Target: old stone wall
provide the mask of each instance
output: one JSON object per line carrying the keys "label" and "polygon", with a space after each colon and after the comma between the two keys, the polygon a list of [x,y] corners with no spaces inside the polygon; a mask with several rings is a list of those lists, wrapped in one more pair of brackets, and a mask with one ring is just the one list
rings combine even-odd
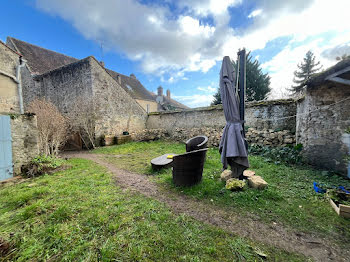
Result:
{"label": "old stone wall", "polygon": [[7,47],[2,43],[0,43],[0,113],[19,113],[18,84],[17,86],[16,72],[16,68],[19,62],[19,55],[14,52]]}
{"label": "old stone wall", "polygon": [[87,58],[60,68],[35,77],[32,79],[28,71],[23,70],[22,79],[26,79],[23,89],[23,94],[25,98],[24,102],[27,105],[34,99],[38,97],[43,97],[55,104],[62,113],[67,113],[74,103],[76,97],[84,95],[92,96],[92,88],[91,69],[89,59]]}
{"label": "old stone wall", "polygon": [[[206,135],[209,139],[209,145],[214,146],[218,146],[223,129],[226,123],[222,106],[218,105],[205,108],[201,108],[183,111],[150,113],[146,125],[151,133],[144,131],[139,134],[134,134],[135,140],[140,139],[144,136],[146,140],[150,137],[154,136],[154,130],[165,130],[166,134],[160,137],[168,137],[176,141],[185,141],[190,138],[197,135]],[[279,100],[277,101],[267,101],[247,103],[246,110],[246,123],[245,125],[247,129],[246,136],[249,143],[276,146],[283,146],[295,144],[295,124],[296,104],[294,100]]]}
{"label": "old stone wall", "polygon": [[63,114],[68,114],[70,109],[78,98],[85,97],[93,98],[97,108],[99,120],[95,124],[95,134],[97,139],[103,135],[116,135],[120,134],[124,131],[133,131],[145,129],[147,114],[142,108],[106,71],[93,57],[88,57],[77,62],[51,71],[41,75],[32,77],[27,68],[22,71],[24,100],[26,106],[36,98],[43,97],[56,105]]}
{"label": "old stone wall", "polygon": [[11,117],[12,149],[14,169],[14,174],[16,175],[20,174],[21,166],[28,163],[35,157],[39,154],[38,140],[39,141],[37,125],[37,120],[35,115],[13,115]]}
{"label": "old stone wall", "polygon": [[326,85],[312,89],[308,88],[305,98],[298,103],[297,110],[298,115],[296,129],[296,135],[297,143],[303,144],[304,148],[304,153],[307,159],[311,164],[316,165],[322,168],[339,171],[345,173],[347,164],[344,158],[348,151],[348,149],[342,138],[343,138],[346,129],[350,127],[350,91],[349,87],[338,84]]}
{"label": "old stone wall", "polygon": [[[226,121],[224,115],[222,105],[208,107],[182,111],[160,112],[150,113],[146,125],[148,129],[155,129],[161,127],[170,131],[176,128],[183,128],[187,129],[205,127],[212,127],[216,129],[222,129],[225,125]],[[295,121],[296,107],[295,100],[290,100],[267,101],[246,103],[246,122],[245,126],[259,129],[288,130],[293,133],[295,132]]]}
{"label": "old stone wall", "polygon": [[106,71],[94,58],[90,58],[89,62],[91,66],[91,78],[93,89],[93,94],[96,102],[99,106],[100,115],[100,119],[96,125],[96,137],[104,135],[120,135],[124,131],[133,132],[145,129],[145,125],[147,117],[147,113]]}
{"label": "old stone wall", "polygon": [[[131,133],[133,141],[148,141],[161,139],[180,142],[185,142],[189,139],[196,136],[200,135],[204,135],[208,137],[208,146],[218,147],[220,142],[222,131],[211,127],[204,127],[200,128],[176,128],[170,131],[165,129],[147,129],[140,131]],[[279,131],[263,129],[262,130],[258,130],[254,128],[249,128],[246,134],[246,138],[249,144],[256,144],[276,147],[281,146],[293,145],[295,142],[295,136],[287,130]]]}

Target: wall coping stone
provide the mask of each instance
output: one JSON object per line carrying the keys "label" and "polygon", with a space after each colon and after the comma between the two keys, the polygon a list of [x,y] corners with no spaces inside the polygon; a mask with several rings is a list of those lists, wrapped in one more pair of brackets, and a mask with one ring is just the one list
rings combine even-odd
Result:
{"label": "wall coping stone", "polygon": [[[222,110],[223,108],[222,104],[218,104],[220,105],[214,105],[206,107],[200,107],[191,109],[179,110],[167,111],[155,112],[151,112],[147,115],[155,115],[174,114],[179,113],[208,111],[218,110]],[[259,101],[247,102],[246,105],[247,108],[251,107],[268,106],[273,105],[292,104],[297,102],[297,100],[290,98],[292,99],[288,99],[268,100],[263,100]]]}

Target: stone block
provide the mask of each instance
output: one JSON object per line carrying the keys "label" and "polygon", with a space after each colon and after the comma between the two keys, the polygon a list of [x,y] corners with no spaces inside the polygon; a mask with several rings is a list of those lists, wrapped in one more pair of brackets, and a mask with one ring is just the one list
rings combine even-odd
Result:
{"label": "stone block", "polygon": [[232,178],[232,171],[227,169],[228,170],[224,170],[221,174],[220,176],[221,180],[221,181],[225,182],[229,179]]}
{"label": "stone block", "polygon": [[260,176],[252,176],[248,178],[248,184],[251,188],[260,189],[265,189],[268,185],[268,183]]}
{"label": "stone block", "polygon": [[243,173],[243,177],[247,179],[250,177],[254,176],[255,175],[255,171],[251,170],[245,170]]}

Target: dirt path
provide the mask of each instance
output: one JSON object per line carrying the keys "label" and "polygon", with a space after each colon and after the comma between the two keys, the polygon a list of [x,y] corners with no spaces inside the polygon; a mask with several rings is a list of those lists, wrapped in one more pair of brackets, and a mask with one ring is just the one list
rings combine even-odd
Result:
{"label": "dirt path", "polygon": [[289,251],[296,252],[312,258],[316,261],[350,261],[350,250],[343,250],[330,245],[326,239],[321,238],[308,234],[288,231],[278,224],[266,224],[253,217],[242,216],[239,214],[223,210],[215,206],[195,200],[186,196],[170,192],[165,192],[159,189],[157,185],[148,179],[146,175],[137,174],[122,170],[102,159],[103,155],[99,155],[82,152],[74,153],[65,154],[64,157],[73,158],[82,158],[91,160],[105,167],[113,173],[118,184],[121,187],[153,198],[164,203],[177,214],[183,213],[205,223],[213,225],[238,235],[244,237]]}

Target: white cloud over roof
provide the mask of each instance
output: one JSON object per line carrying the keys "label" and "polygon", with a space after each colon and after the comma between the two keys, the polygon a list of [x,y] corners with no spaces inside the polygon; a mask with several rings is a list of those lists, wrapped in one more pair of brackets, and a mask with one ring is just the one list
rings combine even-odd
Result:
{"label": "white cloud over roof", "polygon": [[[105,46],[117,52],[124,54],[130,59],[139,62],[144,72],[161,76],[164,81],[174,83],[179,79],[186,79],[186,72],[207,72],[225,55],[229,55],[234,58],[235,51],[242,47],[253,50],[263,51],[268,42],[280,37],[291,37],[291,41],[275,56],[270,58],[263,66],[271,75],[272,86],[275,90],[290,85],[296,65],[302,58],[306,51],[310,49],[321,59],[325,66],[330,64],[331,49],[340,46],[349,41],[350,29],[348,24],[350,5],[350,0],[335,0],[331,1],[317,0],[310,1],[300,0],[289,1],[271,0],[257,1],[253,9],[247,13],[246,17],[253,21],[251,25],[240,30],[230,27],[231,20],[236,20],[235,16],[249,0],[168,0],[163,3],[172,3],[172,10],[167,4],[143,4],[135,0],[101,0],[97,1],[75,0],[35,0],[38,8],[53,15],[57,15],[69,22],[87,38],[96,41],[103,41]],[[331,36],[321,37],[330,32],[334,32]],[[168,81],[164,79],[163,74],[168,74]],[[197,99],[205,98],[197,95]],[[317,39],[310,40],[310,36]]]}

